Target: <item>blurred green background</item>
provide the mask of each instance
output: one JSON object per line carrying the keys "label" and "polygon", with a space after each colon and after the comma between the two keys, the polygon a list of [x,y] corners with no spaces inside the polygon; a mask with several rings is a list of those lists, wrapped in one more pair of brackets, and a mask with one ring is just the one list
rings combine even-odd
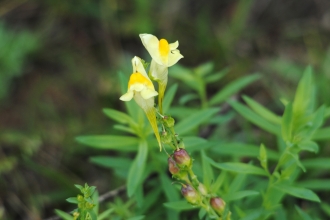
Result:
{"label": "blurred green background", "polygon": [[[112,155],[112,151],[106,152],[87,148],[75,142],[75,137],[84,134],[116,134],[112,127],[113,123],[102,114],[102,108],[107,107],[122,110],[124,105],[119,101],[120,91],[117,74],[119,70],[128,76],[131,72],[130,59],[136,55],[150,62],[150,58],[139,39],[139,33],[149,33],[172,42],[178,40],[180,44],[179,48],[184,57],[178,64],[192,68],[209,61],[213,62],[216,71],[229,67],[230,73],[219,83],[213,83],[208,88],[208,95],[213,94],[231,81],[255,72],[261,73],[262,79],[246,88],[242,93],[247,94],[263,105],[281,114],[279,97],[292,98],[297,83],[306,65],[310,64],[314,67],[319,100],[329,106],[330,64],[330,0],[295,0],[289,1],[277,0],[203,0],[164,0],[154,1],[138,0],[134,1],[122,0],[84,0],[76,1],[54,0],[2,0],[0,4],[0,215],[7,219],[40,219],[53,216],[55,207],[70,211],[70,206],[64,199],[76,194],[73,183],[95,185],[101,194],[124,184],[123,180],[118,179],[108,170],[100,168],[88,162],[90,156],[103,154]],[[233,120],[220,130],[230,138],[243,140],[250,139],[242,134],[241,122]],[[188,92],[188,87],[180,84],[179,93]]]}

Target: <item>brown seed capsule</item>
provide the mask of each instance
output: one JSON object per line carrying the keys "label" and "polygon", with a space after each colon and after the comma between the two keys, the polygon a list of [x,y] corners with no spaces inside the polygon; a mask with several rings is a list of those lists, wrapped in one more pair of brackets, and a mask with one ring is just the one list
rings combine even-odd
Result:
{"label": "brown seed capsule", "polygon": [[190,168],[192,164],[192,161],[189,155],[185,149],[180,148],[180,149],[175,151],[173,155],[173,157],[175,161],[178,166],[178,167],[183,168],[187,167]]}
{"label": "brown seed capsule", "polygon": [[226,203],[220,198],[218,197],[214,197],[210,199],[210,204],[213,209],[219,214],[222,214],[225,208]]}
{"label": "brown seed capsule", "polygon": [[188,185],[183,185],[181,189],[181,192],[182,194],[189,203],[194,204],[198,204],[200,199],[200,197],[198,193],[192,186]]}
{"label": "brown seed capsule", "polygon": [[172,157],[169,157],[168,160],[168,164],[169,172],[173,175],[177,174],[180,170],[177,166],[175,161],[174,161]]}

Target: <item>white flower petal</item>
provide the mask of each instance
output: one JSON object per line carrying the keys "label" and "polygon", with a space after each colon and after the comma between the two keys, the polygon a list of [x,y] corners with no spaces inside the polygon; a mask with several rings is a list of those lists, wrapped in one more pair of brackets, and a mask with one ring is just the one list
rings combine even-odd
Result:
{"label": "white flower petal", "polygon": [[144,85],[140,83],[136,83],[130,86],[132,87],[128,88],[132,91],[134,90],[138,92],[139,92],[146,88],[145,85]]}
{"label": "white flower petal", "polygon": [[121,96],[120,99],[120,100],[125,101],[130,101],[133,97],[134,94],[133,91],[128,91],[128,92]]}
{"label": "white flower petal", "polygon": [[159,42],[158,38],[153,35],[149,34],[141,34],[139,35],[144,46],[147,50],[151,56],[155,61],[161,65],[164,65],[161,57],[159,51]]}
{"label": "white flower petal", "polygon": [[168,67],[172,66],[178,62],[182,57],[183,59],[183,56],[181,55],[179,50],[172,50],[170,53],[168,60],[168,65],[167,65]]}
{"label": "white flower petal", "polygon": [[150,70],[151,76],[156,80],[164,81],[166,80],[167,82],[168,72],[168,67],[163,65],[160,65],[154,60],[151,61]]}
{"label": "white flower petal", "polygon": [[169,44],[170,48],[170,50],[174,50],[178,48],[179,44],[179,43],[177,40],[176,42]]}
{"label": "white flower petal", "polygon": [[141,91],[141,95],[144,99],[148,99],[150,98],[159,95],[157,94],[159,93],[154,90],[149,89],[145,89]]}
{"label": "white flower petal", "polygon": [[142,74],[142,75],[148,79],[149,79],[147,74],[142,63],[140,58],[136,56],[132,59],[133,72],[138,72]]}

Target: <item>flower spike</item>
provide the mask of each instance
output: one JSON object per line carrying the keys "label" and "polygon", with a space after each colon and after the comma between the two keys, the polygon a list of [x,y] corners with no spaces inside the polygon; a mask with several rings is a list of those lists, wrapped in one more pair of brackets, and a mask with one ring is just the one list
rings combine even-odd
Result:
{"label": "flower spike", "polygon": [[154,96],[158,95],[157,91],[155,91],[154,87],[145,70],[141,61],[141,59],[135,56],[132,60],[133,69],[133,73],[131,74],[130,79],[128,83],[128,90],[125,94],[120,97],[120,100],[125,101],[130,101],[133,97],[136,102],[144,111],[151,125],[157,139],[161,151],[161,144],[160,137],[157,124],[155,111],[154,106]]}

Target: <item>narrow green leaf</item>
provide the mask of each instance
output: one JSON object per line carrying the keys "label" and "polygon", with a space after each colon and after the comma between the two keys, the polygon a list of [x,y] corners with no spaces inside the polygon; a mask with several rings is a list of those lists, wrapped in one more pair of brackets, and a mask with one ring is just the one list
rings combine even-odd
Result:
{"label": "narrow green leaf", "polygon": [[240,163],[229,162],[225,163],[217,163],[211,159],[209,158],[207,158],[211,165],[220,169],[234,172],[248,174],[260,175],[267,176],[267,173],[261,168],[254,166],[250,164]]}
{"label": "narrow green leaf", "polygon": [[318,144],[312,141],[304,141],[300,143],[298,143],[298,146],[301,150],[305,150],[316,153],[318,152],[319,148]]}
{"label": "narrow green leaf", "polygon": [[145,218],[145,216],[143,215],[139,215],[141,216],[137,216],[126,219],[128,220],[141,220]]}
{"label": "narrow green leaf", "polygon": [[185,134],[194,129],[206,121],[218,112],[220,110],[217,108],[209,108],[211,109],[207,109],[199,111],[196,113],[188,116],[184,119],[176,124],[176,128],[175,129],[178,134],[181,135]]}
{"label": "narrow green leaf", "polygon": [[84,191],[84,187],[78,184],[74,184],[74,186],[82,192]]}
{"label": "narrow green leaf", "polygon": [[205,80],[206,83],[213,83],[220,80],[222,78],[226,75],[228,74],[230,69],[228,68],[224,68],[224,69],[216,73],[211,74],[211,75],[206,77]]}
{"label": "narrow green leaf", "polygon": [[205,139],[199,137],[193,136],[189,136],[187,137],[183,137],[182,139],[185,145],[188,149],[192,148],[196,146],[201,146],[207,143],[208,141]]}
{"label": "narrow green leaf", "polygon": [[232,193],[228,195],[224,196],[224,200],[227,201],[227,202],[241,199],[245,197],[258,195],[259,193],[260,192],[249,190],[243,190],[245,191],[240,191]]}
{"label": "narrow green leaf", "polygon": [[169,110],[169,116],[170,114],[173,118],[174,116],[176,120],[183,119],[187,117],[187,115],[195,114],[196,113],[200,111],[199,109],[190,107],[191,108],[185,107],[171,107]]}
{"label": "narrow green leaf", "polygon": [[285,110],[282,119],[282,127],[281,125],[282,130],[282,134],[283,140],[287,141],[291,141],[292,139],[292,131],[293,127],[292,124],[293,112],[292,107],[292,103],[288,103],[285,108]]}
{"label": "narrow green leaf", "polygon": [[329,107],[327,108],[326,108],[324,116],[325,119],[329,117],[330,117],[330,107]]}
{"label": "narrow green leaf", "polygon": [[257,74],[253,74],[242,78],[240,78],[232,82],[226,86],[212,97],[209,102],[211,106],[212,105],[219,104],[223,102],[232,95],[234,94],[251,83],[259,79],[261,75]]}
{"label": "narrow green leaf", "polygon": [[266,120],[255,113],[245,106],[239,103],[240,102],[228,101],[229,104],[246,119],[252,123],[265,130],[273,134],[278,135],[280,134],[280,127],[277,125],[271,123]]}
{"label": "narrow green leaf", "polygon": [[204,217],[207,213],[205,209],[203,208],[201,208],[198,214],[199,219],[203,219]]}
{"label": "narrow green leaf", "polygon": [[302,211],[304,210],[302,210],[297,206],[295,204],[295,208],[298,213],[302,219],[300,220],[314,220],[306,213]]}
{"label": "narrow green leaf", "polygon": [[267,158],[267,154],[265,146],[262,144],[261,143],[260,148],[259,159],[262,167],[264,168],[267,173],[268,171],[268,167],[267,163],[268,159]]}
{"label": "narrow green leaf", "polygon": [[289,177],[292,177],[293,173],[296,171],[297,165],[296,163],[291,163],[290,165],[284,168],[281,172],[281,179],[285,179],[284,180],[291,178]]}
{"label": "narrow green leaf", "polygon": [[229,189],[227,193],[229,195],[238,191],[242,188],[244,187],[244,185],[246,182],[247,175],[242,173],[238,173],[230,183],[230,185]]}
{"label": "narrow green leaf", "polygon": [[119,124],[113,126],[114,129],[122,131],[135,135],[136,133],[134,130],[129,127],[121,125],[117,125]]}
{"label": "narrow green leaf", "polygon": [[73,216],[72,216],[69,214],[60,210],[56,209],[55,208],[55,213],[64,220],[73,220]]}
{"label": "narrow green leaf", "polygon": [[185,200],[180,200],[182,201],[177,201],[165,203],[163,205],[168,208],[173,209],[178,211],[189,210],[197,209],[198,208],[197,206],[193,206],[190,204]]}
{"label": "narrow green leaf", "polygon": [[132,151],[137,150],[137,147],[139,139],[134,137],[125,136],[105,135],[97,135],[93,136],[82,136],[76,137],[76,140],[81,143],[94,148],[103,149],[114,149],[122,151]]}
{"label": "narrow green leaf", "polygon": [[311,180],[306,180],[297,182],[297,186],[305,188],[308,188],[312,190],[319,191],[329,191],[330,189],[330,180],[328,179],[315,179]]}
{"label": "narrow green leaf", "polygon": [[[258,157],[260,153],[260,149],[258,146],[249,144],[242,143],[236,142],[238,143],[232,142],[225,142],[223,143],[215,143],[216,148],[214,146],[211,150],[221,155],[241,156],[254,157]],[[267,155],[269,160],[272,160],[277,161],[279,157],[280,156],[278,152],[268,149],[267,150]]]}
{"label": "narrow green leaf", "polygon": [[170,107],[176,93],[178,86],[178,84],[173,84],[167,91],[165,94],[164,100],[163,103],[163,111],[166,112],[168,111]]}
{"label": "narrow green leaf", "polygon": [[113,169],[120,168],[129,168],[131,164],[132,163],[130,159],[117,157],[103,156],[97,156],[93,157],[89,157],[91,158],[89,160],[93,163],[103,167],[110,168],[115,168]]}
{"label": "narrow green leaf", "polygon": [[191,70],[180,65],[173,65],[175,66],[171,67],[171,71],[169,71],[169,75],[172,77],[176,78],[183,81],[184,83],[193,89],[197,91],[199,90],[199,85],[200,84],[196,83],[196,77],[192,72]]}
{"label": "narrow green leaf", "polygon": [[292,108],[293,107],[294,116],[298,118],[311,112],[313,108],[313,93],[314,93],[313,89],[313,85],[312,70],[311,66],[308,66],[305,70],[303,76],[300,81],[297,88]]}
{"label": "narrow green leaf", "polygon": [[319,128],[323,124],[325,111],[325,106],[323,105],[314,113],[315,115],[313,120],[311,129],[312,131],[313,132]]}
{"label": "narrow green leaf", "polygon": [[113,212],[114,212],[115,209],[114,208],[110,208],[106,210],[100,214],[99,213],[98,220],[102,220],[108,218],[106,217],[110,217],[108,216]]}
{"label": "narrow green leaf", "polygon": [[148,147],[147,143],[143,141],[144,142],[141,142],[138,149],[138,153],[132,165],[131,166],[128,176],[127,183],[127,192],[129,197],[131,197],[135,192],[138,186],[141,184],[144,171],[145,171],[145,167],[147,158],[148,151]]}
{"label": "narrow green leaf", "polygon": [[163,174],[165,173],[160,173],[160,175],[159,175],[162,186],[163,189],[166,197],[168,201],[176,201],[180,199],[179,193],[178,192],[174,186],[172,184],[170,180],[167,175]]}
{"label": "narrow green leaf", "polygon": [[87,210],[88,214],[89,213],[91,220],[97,220],[97,214],[92,210]]}
{"label": "narrow green leaf", "polygon": [[215,181],[215,182],[212,183],[210,191],[213,193],[217,193],[221,187],[222,185],[225,181],[227,177],[227,171],[222,171],[218,176]]}
{"label": "narrow green leaf", "polygon": [[280,191],[284,192],[295,197],[304,199],[317,202],[320,202],[320,200],[316,194],[312,191],[308,189],[293,186],[289,186],[285,184],[275,184],[277,185],[273,185],[273,187]]}
{"label": "narrow green leaf", "polygon": [[127,124],[135,124],[134,120],[128,115],[122,112],[112,109],[108,108],[104,108],[103,111],[104,114],[110,118],[120,123]]}
{"label": "narrow green leaf", "polygon": [[316,158],[312,159],[305,159],[303,162],[303,164],[306,168],[311,169],[326,170],[330,170],[330,162],[329,158]]}
{"label": "narrow green leaf", "polygon": [[243,96],[244,101],[245,101],[252,110],[262,117],[270,122],[274,123],[275,124],[281,124],[281,117],[278,116],[255,101],[247,96]]}
{"label": "narrow green leaf", "polygon": [[306,172],[306,170],[304,166],[303,165],[300,160],[299,155],[297,152],[293,151],[288,151],[288,155],[289,155],[293,158],[296,163],[303,171],[304,172]]}
{"label": "narrow green leaf", "polygon": [[214,176],[212,168],[207,159],[207,157],[204,150],[201,150],[202,165],[203,173],[203,182],[207,189],[208,188],[209,188],[211,184],[211,182],[214,180]]}
{"label": "narrow green leaf", "polygon": [[187,94],[186,94],[180,97],[179,102],[180,105],[184,105],[188,102],[192,100],[198,100],[199,98],[199,96],[197,94],[193,93],[189,93]]}
{"label": "narrow green leaf", "polygon": [[140,216],[131,217],[133,218],[129,218],[126,220],[139,220],[144,219],[145,216],[143,215],[138,215]]}
{"label": "narrow green leaf", "polygon": [[314,134],[312,137],[313,140],[329,140],[330,138],[330,127],[325,127],[327,128],[318,129]]}
{"label": "narrow green leaf", "polygon": [[330,205],[326,203],[323,203],[322,201],[321,206],[321,207],[325,214],[329,217],[330,217]]}
{"label": "narrow green leaf", "polygon": [[214,64],[213,62],[205,62],[207,63],[200,64],[198,67],[194,68],[194,71],[196,75],[203,77],[206,75],[208,75],[213,70]]}
{"label": "narrow green leaf", "polygon": [[70,203],[77,204],[78,204],[78,202],[77,197],[69,197],[71,198],[67,198],[66,201]]}

